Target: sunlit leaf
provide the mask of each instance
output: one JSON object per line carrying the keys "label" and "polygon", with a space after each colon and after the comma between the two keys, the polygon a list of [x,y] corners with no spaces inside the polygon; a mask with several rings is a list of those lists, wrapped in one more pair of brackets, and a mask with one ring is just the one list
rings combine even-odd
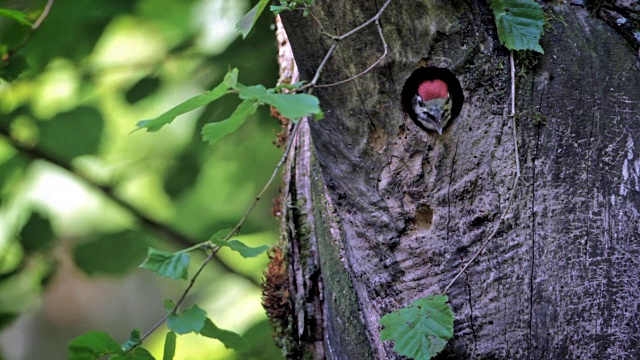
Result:
{"label": "sunlit leaf", "polygon": [[249,343],[242,337],[238,334],[231,331],[218,328],[209,318],[207,318],[203,327],[200,332],[201,335],[219,340],[226,348],[233,349],[237,351],[245,351],[249,349]]}
{"label": "sunlit leaf", "polygon": [[245,86],[239,83],[234,88],[239,92],[239,96],[243,99],[255,99],[273,106],[277,108],[281,115],[292,120],[296,120],[304,116],[321,113],[318,97],[307,94],[275,94],[273,89],[266,89],[263,85]]}
{"label": "sunlit leaf", "polygon": [[153,119],[140,121],[135,125],[139,128],[145,128],[149,131],[154,132],[159,130],[164,126],[170,123],[178,116],[186,113],[208,104],[220,98],[226,94],[229,89],[231,84],[235,83],[238,75],[238,69],[234,69],[226,75],[222,83],[221,83],[213,89],[204,93],[191,98],[176,106],[159,116]]}
{"label": "sunlit leaf", "polygon": [[298,82],[293,84],[281,84],[275,87],[274,90],[277,92],[279,92],[283,89],[290,90],[294,90],[300,88],[305,82],[303,81]]}
{"label": "sunlit leaf", "polygon": [[509,50],[533,50],[544,54],[544,52],[539,43],[540,37],[542,36],[544,23],[544,13],[539,4],[532,0],[492,0],[491,4],[494,14],[500,40]]}
{"label": "sunlit leaf", "polygon": [[176,307],[176,303],[173,300],[169,299],[165,299],[163,302],[163,306],[165,310],[167,313],[171,313],[175,308]]}
{"label": "sunlit leaf", "polygon": [[453,325],[454,315],[450,307],[447,303],[449,297],[437,295],[416,300],[408,306],[388,314],[380,319],[380,323],[384,328],[380,333],[380,339],[384,341],[389,340],[395,340],[394,350],[398,353],[413,359],[428,360],[443,350],[448,341],[453,335]]}
{"label": "sunlit leaf", "polygon": [[215,244],[228,247],[233,250],[237,252],[245,258],[254,257],[258,256],[270,248],[268,245],[264,245],[257,247],[250,247],[243,243],[238,240],[223,241],[219,239],[212,238],[210,241]]}
{"label": "sunlit leaf", "polygon": [[4,8],[0,8],[0,16],[10,18],[18,22],[23,25],[28,26],[32,26],[32,23],[28,18],[27,14],[23,12],[16,10],[8,9]]}
{"label": "sunlit leaf", "polygon": [[233,230],[230,228],[226,229],[219,230],[210,237],[209,241],[216,243],[220,242]]}
{"label": "sunlit leaf", "polygon": [[119,344],[118,344],[106,333],[99,331],[90,331],[76,338],[69,343],[69,360],[90,360],[97,359],[105,355],[122,354],[124,353]]}
{"label": "sunlit leaf", "polygon": [[289,119],[294,120],[301,118],[301,117],[319,113],[321,111],[318,98],[312,95],[306,94],[272,94],[269,104],[277,108],[281,115]]}
{"label": "sunlit leaf", "polygon": [[169,329],[178,334],[184,334],[192,332],[200,332],[205,323],[206,315],[205,311],[196,305],[193,306],[180,314],[170,314],[167,323]]}
{"label": "sunlit leaf", "polygon": [[162,276],[174,279],[187,279],[188,273],[188,269],[190,258],[188,254],[179,252],[173,253],[166,252],[152,248],[149,248],[147,257],[144,262],[140,267],[148,269]]}
{"label": "sunlit leaf", "polygon": [[245,100],[236,108],[229,118],[223,120],[218,122],[205,124],[203,127],[202,132],[203,140],[208,141],[211,146],[215,145],[217,142],[225,136],[234,132],[246,121],[247,117],[255,113],[257,109],[257,104],[255,100]]}
{"label": "sunlit leaf", "polygon": [[156,360],[146,349],[140,347],[136,347],[136,348],[126,353],[112,356],[109,360]]}
{"label": "sunlit leaf", "polygon": [[255,99],[262,102],[268,102],[267,100],[269,96],[268,89],[264,86],[260,84],[251,86],[247,86],[238,83],[234,88],[238,91],[239,97],[242,99]]}
{"label": "sunlit leaf", "polygon": [[241,33],[243,38],[246,38],[249,33],[257,21],[264,9],[268,4],[270,0],[260,0],[236,25],[236,30]]}
{"label": "sunlit leaf", "polygon": [[270,7],[270,11],[274,13],[276,15],[280,14],[281,12],[286,10],[290,10],[288,6],[282,5],[271,5]]}
{"label": "sunlit leaf", "polygon": [[174,358],[176,349],[177,337],[176,333],[169,331],[166,335],[165,339],[163,356],[163,360],[171,360]]}

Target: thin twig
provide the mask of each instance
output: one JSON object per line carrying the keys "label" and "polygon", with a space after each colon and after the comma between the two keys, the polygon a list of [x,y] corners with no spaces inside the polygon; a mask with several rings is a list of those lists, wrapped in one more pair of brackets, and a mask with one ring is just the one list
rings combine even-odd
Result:
{"label": "thin twig", "polygon": [[512,50],[510,54],[511,76],[511,107],[509,115],[512,121],[513,136],[515,147],[514,151],[516,167],[516,173],[513,184],[505,210],[502,213],[496,226],[478,250],[456,275],[445,288],[442,294],[446,294],[450,288],[455,282],[479,256],[496,234],[507,215],[511,206],[521,175],[520,174],[520,167],[517,137],[515,110],[515,70],[513,52]]}
{"label": "thin twig", "polygon": [[321,63],[316,70],[314,77],[310,83],[303,86],[299,89],[301,91],[307,89],[305,88],[310,88],[314,87],[322,72],[324,68],[324,67],[328,61],[336,47],[338,43],[339,42],[334,42],[327,52]]}
{"label": "thin twig", "polygon": [[271,176],[254,200],[238,223],[236,225],[228,234],[223,240],[224,241],[228,240],[239,232],[242,226],[249,215],[260,200],[264,193],[269,188],[279,171],[281,167],[288,158],[289,152],[293,142],[292,139],[296,136],[298,127],[300,122],[296,122],[290,134],[282,157],[274,169]]}
{"label": "thin twig", "polygon": [[446,294],[450,288],[455,282],[466,270],[475,260],[482,252],[493,238],[497,232],[504,219],[510,208],[516,189],[520,176],[516,174],[510,196],[507,205],[494,229],[490,235],[487,238],[484,243],[480,248],[455,276],[445,288],[442,294]]}
{"label": "thin twig", "polygon": [[[272,183],[281,167],[286,161],[289,155],[290,150],[299,127],[299,122],[294,125],[294,126],[287,141],[283,156],[275,167],[271,176],[265,185],[237,224],[222,241],[227,241],[233,236],[238,233],[245,220],[259,201],[264,193]],[[208,262],[215,259],[215,255],[220,248],[219,244],[211,247],[211,252],[203,263],[191,279],[189,284],[182,294],[172,310],[161,319],[140,338],[141,342],[149,336],[163,324],[171,315],[176,313],[178,309],[185,299],[187,295],[193,286],[200,273],[201,273]]]}
{"label": "thin twig", "polygon": [[379,20],[382,14],[385,10],[387,6],[391,3],[392,0],[387,0],[380,9],[376,15],[364,23],[348,32],[336,38],[335,39],[335,40],[340,41],[345,39],[361,30],[369,25],[374,22]]}
{"label": "thin twig", "polygon": [[33,24],[30,31],[26,34],[19,44],[14,48],[8,51],[3,60],[8,61],[11,57],[14,54],[25,46],[42,24],[48,16],[54,2],[54,0],[48,0],[46,5],[42,12],[38,18]]}
{"label": "thin twig", "polygon": [[54,0],[48,0],[48,1],[43,10],[43,11],[39,17],[36,21],[32,26],[32,31],[34,31],[38,29],[46,18],[48,16],[53,4]]}
{"label": "thin twig", "polygon": [[175,305],[171,312],[168,313],[161,319],[151,328],[145,332],[146,333],[140,337],[140,343],[152,334],[156,330],[173,314],[175,314],[180,306],[185,300],[187,295],[193,286],[196,280],[200,274],[211,260],[214,259],[215,253],[211,252],[207,257],[203,263],[198,269],[191,279],[187,288],[183,292],[181,296]]}
{"label": "thin twig", "polygon": [[511,111],[509,115],[510,116],[515,116],[515,71],[514,58],[513,51],[510,51],[510,60],[511,82]]}
{"label": "thin twig", "polygon": [[512,117],[513,123],[514,141],[517,176],[520,177],[520,170],[519,155],[517,139],[516,133],[515,104],[515,68],[513,50],[510,53],[511,78],[511,111],[510,116]]}
{"label": "thin twig", "polygon": [[382,56],[375,62],[365,70],[360,73],[348,78],[334,83],[328,84],[318,84],[314,86],[320,88],[325,87],[330,87],[343,84],[351,81],[368,73],[374,68],[387,56],[388,52],[388,47],[383,34],[382,29],[380,25],[378,20],[376,20],[375,23],[377,27],[383,46],[384,51]]}
{"label": "thin twig", "polygon": [[[390,4],[392,0],[387,0],[375,15],[364,23],[349,31],[339,36],[332,35],[327,33],[322,30],[321,32],[325,35],[331,38],[334,42],[325,55],[321,63],[316,70],[315,74],[311,82],[301,87],[298,91],[306,90],[307,88],[320,87],[327,87],[345,83],[353,80],[369,72],[387,55],[388,49],[379,22],[379,20],[385,9]],[[372,23],[376,23],[380,35],[384,46],[384,55],[371,66],[364,71],[355,76],[351,77],[348,79],[332,84],[316,85],[319,78],[325,66],[339,42],[358,32]]]}

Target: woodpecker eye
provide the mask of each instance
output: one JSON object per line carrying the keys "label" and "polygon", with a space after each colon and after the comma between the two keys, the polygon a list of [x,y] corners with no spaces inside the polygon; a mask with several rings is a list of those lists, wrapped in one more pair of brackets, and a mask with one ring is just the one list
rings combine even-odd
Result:
{"label": "woodpecker eye", "polygon": [[418,99],[418,104],[420,107],[424,107],[424,103],[419,97]]}

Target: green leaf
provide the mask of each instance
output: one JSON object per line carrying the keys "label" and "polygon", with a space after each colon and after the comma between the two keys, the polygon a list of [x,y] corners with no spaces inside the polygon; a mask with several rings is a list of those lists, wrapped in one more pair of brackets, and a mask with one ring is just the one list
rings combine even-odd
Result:
{"label": "green leaf", "polygon": [[205,324],[206,316],[206,312],[195,304],[193,306],[180,314],[172,314],[168,317],[167,322],[169,329],[178,334],[184,334],[192,332],[199,333]]}
{"label": "green leaf", "polygon": [[257,21],[257,20],[270,0],[260,0],[258,4],[251,9],[236,25],[236,30],[242,34],[243,39],[246,38],[249,33]]}
{"label": "green leaf", "polygon": [[47,250],[53,244],[54,238],[54,234],[50,222],[47,218],[36,212],[32,212],[29,219],[20,232],[20,241],[23,247],[27,251],[36,251]]}
{"label": "green leaf", "polygon": [[163,302],[163,306],[165,310],[167,313],[171,313],[175,308],[176,307],[176,303],[173,300],[169,299],[165,299]]}
{"label": "green leaf", "polygon": [[177,340],[177,336],[175,332],[169,331],[166,335],[165,340],[163,358],[163,360],[171,360],[174,358],[175,354]]}
{"label": "green leaf", "polygon": [[99,358],[106,355],[122,354],[124,353],[119,344],[118,344],[106,333],[98,331],[90,331],[76,338],[69,343],[69,360],[91,360]]}
{"label": "green leaf", "polygon": [[268,90],[264,86],[260,84],[251,86],[246,86],[238,82],[234,88],[238,91],[240,99],[255,99],[262,102],[267,102],[269,94]]}
{"label": "green leaf", "polygon": [[243,243],[238,240],[223,241],[220,239],[213,238],[209,240],[215,244],[221,246],[225,246],[237,252],[245,258],[255,257],[261,254],[269,248],[268,244],[257,247],[250,247]]}
{"label": "green leaf", "polygon": [[152,248],[149,248],[147,257],[144,262],[140,267],[148,269],[162,276],[174,279],[181,279],[186,280],[188,275],[188,269],[190,258],[188,254],[178,252],[174,253],[166,252]]}
{"label": "green leaf", "polygon": [[136,347],[136,348],[122,355],[116,355],[110,358],[110,360],[156,360],[146,349],[140,347]]}
{"label": "green leaf", "polygon": [[129,338],[121,347],[126,353],[135,347],[141,344],[140,330],[136,329],[133,329],[130,334]]}
{"label": "green leaf", "polygon": [[289,119],[294,120],[308,115],[320,113],[321,111],[318,98],[312,95],[306,94],[272,94],[269,104],[277,108],[281,115]]}
{"label": "green leaf", "polygon": [[300,88],[303,84],[304,86],[305,81],[301,81],[293,84],[283,84],[279,85],[274,88],[275,92],[279,92],[283,89],[290,90],[294,90]]}
{"label": "green leaf", "polygon": [[201,335],[211,338],[219,340],[225,347],[229,349],[233,349],[237,351],[245,351],[249,349],[249,343],[242,337],[238,334],[231,331],[218,328],[208,317],[205,322],[204,326],[200,332]]}
{"label": "green leaf", "polygon": [[274,89],[266,89],[263,85],[245,86],[239,83],[234,87],[239,93],[240,98],[245,99],[255,99],[273,106],[277,108],[281,115],[292,120],[296,120],[304,116],[320,113],[319,100],[314,96],[307,94],[278,94],[274,93]]}
{"label": "green leaf", "polygon": [[246,121],[247,117],[255,113],[257,109],[257,102],[254,100],[244,100],[234,111],[229,118],[223,120],[218,122],[205,124],[203,127],[202,132],[203,140],[208,141],[211,146],[215,145],[220,140],[225,136],[234,132]]}
{"label": "green leaf", "polygon": [[218,231],[211,236],[209,240],[210,241],[215,243],[222,242],[222,240],[233,230],[230,228],[226,228],[228,229],[223,229]]}
{"label": "green leaf", "polygon": [[544,13],[539,4],[531,0],[492,0],[491,4],[494,14],[498,31],[498,35],[502,43],[510,50],[533,50],[541,53],[545,53],[539,43],[540,37],[542,36],[544,24]]}
{"label": "green leaf", "polygon": [[270,7],[270,11],[276,15],[277,15],[286,10],[290,10],[288,6],[284,5],[271,5]]}
{"label": "green leaf", "polygon": [[100,235],[97,239],[89,242],[79,244],[73,248],[73,258],[75,263],[81,270],[90,275],[100,274],[113,275],[123,275],[136,267],[144,257],[151,240],[146,234],[135,231],[125,231],[117,233]]}
{"label": "green leaf", "polygon": [[384,328],[380,334],[380,339],[384,341],[389,340],[395,340],[394,350],[398,353],[413,359],[426,360],[430,359],[444,349],[448,340],[453,336],[453,325],[454,315],[450,307],[447,303],[449,297],[438,295],[416,300],[408,306],[388,314],[381,318],[380,323]]}
{"label": "green leaf", "polygon": [[173,108],[159,116],[153,119],[140,121],[135,125],[139,128],[145,128],[152,133],[159,130],[164,126],[170,123],[178,116],[208,104],[220,98],[226,94],[232,84],[234,84],[237,80],[238,70],[234,68],[231,72],[227,73],[222,83],[221,83],[212,90],[206,92],[191,98]]}
{"label": "green leaf", "polygon": [[28,26],[32,26],[32,23],[28,18],[27,14],[23,12],[15,10],[3,8],[0,8],[0,16],[2,16],[13,19],[23,25]]}
{"label": "green leaf", "polygon": [[238,78],[238,74],[239,72],[237,68],[234,68],[234,69],[226,74],[224,80],[223,80],[225,84],[227,84],[229,88],[233,88],[236,86]]}

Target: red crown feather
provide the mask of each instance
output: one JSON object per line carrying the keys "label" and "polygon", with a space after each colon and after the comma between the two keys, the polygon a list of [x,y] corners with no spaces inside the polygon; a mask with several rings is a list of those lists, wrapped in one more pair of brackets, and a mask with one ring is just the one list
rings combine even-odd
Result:
{"label": "red crown feather", "polygon": [[447,84],[443,81],[439,79],[433,80],[428,80],[421,83],[417,89],[417,93],[419,94],[423,101],[427,101],[433,99],[441,98],[445,99],[449,96]]}

